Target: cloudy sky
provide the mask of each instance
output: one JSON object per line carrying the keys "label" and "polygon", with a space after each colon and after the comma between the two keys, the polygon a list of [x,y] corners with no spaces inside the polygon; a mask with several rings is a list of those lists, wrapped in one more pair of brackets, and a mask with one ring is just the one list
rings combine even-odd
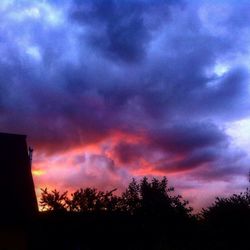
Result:
{"label": "cloudy sky", "polygon": [[243,192],[248,182],[247,176],[250,166],[250,28],[250,1],[172,0],[39,0],[1,0],[0,5],[0,126],[1,132],[6,132],[27,134],[29,143],[35,149],[33,165],[33,171],[37,192],[42,187],[73,190],[80,187],[93,186],[104,190],[116,187],[122,190],[133,177],[139,178],[143,176],[167,176],[171,185],[197,208],[207,205],[216,195],[227,195],[233,192]]}

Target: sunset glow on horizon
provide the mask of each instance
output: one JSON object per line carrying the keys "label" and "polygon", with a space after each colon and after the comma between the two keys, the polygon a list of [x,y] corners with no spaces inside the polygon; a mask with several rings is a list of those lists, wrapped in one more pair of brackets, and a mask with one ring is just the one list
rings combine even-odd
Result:
{"label": "sunset glow on horizon", "polygon": [[166,175],[171,185],[198,210],[212,202],[216,196],[242,192],[247,187],[250,162],[250,77],[249,13],[250,3],[246,1],[193,1],[109,0],[46,0],[42,1],[18,0],[5,0],[0,2],[0,13],[2,18],[0,28],[1,39],[0,44],[0,132],[27,134],[28,143],[34,150],[32,171],[38,197],[43,188],[73,191],[82,187],[95,187],[101,190],[110,190],[116,187],[121,194],[133,177],[139,180],[144,176],[161,178]]}

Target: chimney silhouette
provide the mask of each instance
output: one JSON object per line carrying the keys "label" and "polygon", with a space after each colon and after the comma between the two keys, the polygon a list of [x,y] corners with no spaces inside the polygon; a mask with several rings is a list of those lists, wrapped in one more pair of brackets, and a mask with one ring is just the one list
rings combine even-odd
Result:
{"label": "chimney silhouette", "polygon": [[0,133],[0,220],[6,222],[10,222],[25,221],[33,217],[38,211],[38,206],[32,177],[31,168],[31,163],[29,154],[26,142],[26,136],[24,135],[9,134],[5,133]]}

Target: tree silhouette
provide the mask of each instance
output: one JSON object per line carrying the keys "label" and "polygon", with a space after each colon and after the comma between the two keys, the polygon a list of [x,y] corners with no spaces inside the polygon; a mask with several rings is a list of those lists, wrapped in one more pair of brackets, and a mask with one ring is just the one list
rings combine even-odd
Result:
{"label": "tree silhouette", "polygon": [[46,188],[42,190],[40,205],[43,210],[54,210],[52,211],[67,210],[73,212],[98,212],[102,211],[113,212],[118,211],[127,213],[132,215],[134,214],[164,216],[171,216],[175,215],[182,216],[189,216],[192,209],[187,207],[188,203],[187,201],[183,201],[181,196],[177,195],[169,195],[174,191],[174,187],[168,187],[168,182],[166,176],[161,180],[154,178],[150,181],[145,177],[138,183],[133,178],[127,188],[120,197],[113,194],[117,190],[115,189],[106,192],[98,191],[94,188],[90,188],[80,189],[71,194],[71,198],[67,197],[67,191],[61,194],[56,190],[49,192]]}
{"label": "tree silhouette", "polygon": [[42,193],[41,194],[40,205],[42,208],[42,210],[55,211],[66,211],[67,207],[67,191],[61,194],[60,193],[60,192],[56,190],[56,189],[51,192],[48,191],[46,187],[45,189],[41,189]]}
{"label": "tree silhouette", "polygon": [[120,197],[117,196],[113,194],[117,189],[112,189],[114,190],[103,192],[99,192],[99,200],[98,198],[99,204],[99,210],[104,210],[110,212],[119,211],[120,209]]}
{"label": "tree silhouette", "polygon": [[71,194],[71,198],[67,197],[67,191],[61,194],[56,190],[49,192],[46,187],[45,189],[41,189],[42,191],[40,205],[43,211],[46,210],[52,211],[67,210],[71,212],[88,212],[111,211],[118,211],[120,208],[120,198],[112,193],[116,191],[116,189],[109,191],[104,192],[98,191],[94,188],[90,188],[80,189]]}
{"label": "tree silhouette", "polygon": [[[201,221],[207,235],[204,237],[203,241],[208,240],[210,246],[211,247],[207,249],[249,249],[249,236],[250,214],[250,196],[249,189],[246,189],[246,191],[242,193],[238,194],[234,194],[227,198],[223,197],[217,197],[215,201],[212,205],[207,208],[202,210],[201,215]],[[221,244],[217,248],[214,246]]]}
{"label": "tree silhouette", "polygon": [[144,177],[140,184],[140,191],[142,199],[142,209],[144,213],[148,214],[152,214],[160,216],[166,216],[172,219],[175,217],[189,217],[191,214],[192,208],[188,206],[188,201],[182,200],[182,196],[178,195],[172,195],[174,188],[168,186],[168,181],[165,176],[161,181],[155,178],[152,179],[151,183]]}
{"label": "tree silhouette", "polygon": [[122,193],[121,202],[121,210],[130,213],[128,214],[133,214],[141,207],[140,192],[140,185],[136,182],[137,181],[133,178],[131,182],[129,184],[126,190]]}
{"label": "tree silhouette", "polygon": [[96,208],[96,206],[98,198],[98,194],[96,189],[92,188],[88,188],[84,189],[80,189],[71,194],[72,198],[68,202],[69,210],[72,211],[81,212],[85,212],[94,211]]}
{"label": "tree silhouette", "polygon": [[168,187],[168,181],[166,177],[161,180],[154,178],[150,181],[145,176],[138,184],[134,178],[132,180],[125,191],[122,195],[121,200],[122,211],[126,211],[130,214],[134,214],[139,213],[143,215],[153,215],[164,216],[172,214],[178,214],[182,216],[189,216],[192,210],[190,207],[187,207],[189,201],[183,201],[181,195],[170,195],[174,191],[174,187]]}
{"label": "tree silhouette", "polygon": [[[250,191],[249,187],[247,187],[245,192],[243,192],[239,194],[234,194],[227,198],[223,198],[217,197],[215,201],[212,205],[205,209],[203,209],[201,214],[202,218],[212,224],[222,224],[220,223],[227,224],[234,224],[247,222],[250,223]],[[249,173],[248,178],[249,186],[250,184],[250,170]]]}
{"label": "tree silhouette", "polygon": [[238,225],[242,227],[248,223],[250,223],[250,192],[248,187],[245,192],[238,194],[234,194],[227,198],[221,198],[217,197],[215,201],[212,205],[205,209],[203,209],[201,215],[205,221],[212,225],[214,225],[227,228],[225,227],[232,225]]}
{"label": "tree silhouette", "polygon": [[103,248],[116,249],[177,249],[202,249],[207,250],[228,249],[236,249],[245,250],[248,242],[250,219],[250,191],[248,187],[245,192],[225,198],[217,197],[214,203],[202,211],[199,222],[192,214],[192,209],[180,195],[176,195],[173,188],[168,185],[167,177],[161,179],[145,177],[137,182],[134,178],[120,196],[115,195],[116,189],[103,192],[93,188],[78,189],[70,195],[66,192],[61,193],[55,189],[51,192],[43,188],[40,203],[43,210],[56,211],[69,211],[65,213],[41,213],[41,222],[37,227],[52,249],[99,249]]}

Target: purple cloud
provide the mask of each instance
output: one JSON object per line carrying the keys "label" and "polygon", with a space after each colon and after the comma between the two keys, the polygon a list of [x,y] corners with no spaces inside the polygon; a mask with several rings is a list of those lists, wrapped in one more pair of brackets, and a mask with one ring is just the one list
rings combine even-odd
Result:
{"label": "purple cloud", "polygon": [[[0,35],[0,131],[27,134],[31,143],[41,155],[45,152],[50,157],[59,156],[74,149],[85,149],[92,146],[99,148],[99,153],[88,152],[90,163],[105,162],[103,169],[107,176],[107,182],[111,183],[112,179],[127,180],[136,172],[158,174],[186,174],[204,182],[214,180],[226,181],[241,178],[244,183],[249,156],[246,148],[240,148],[226,128],[231,124],[242,119],[249,119],[249,44],[247,2],[237,3],[230,1],[226,3],[218,3],[205,1],[201,3],[178,1],[84,1],[46,1],[40,2],[20,1],[3,1],[0,5],[1,22]],[[87,178],[88,173],[82,169],[81,178]],[[93,178],[93,182],[99,182],[100,178]],[[74,183],[73,176],[69,182]]]}

